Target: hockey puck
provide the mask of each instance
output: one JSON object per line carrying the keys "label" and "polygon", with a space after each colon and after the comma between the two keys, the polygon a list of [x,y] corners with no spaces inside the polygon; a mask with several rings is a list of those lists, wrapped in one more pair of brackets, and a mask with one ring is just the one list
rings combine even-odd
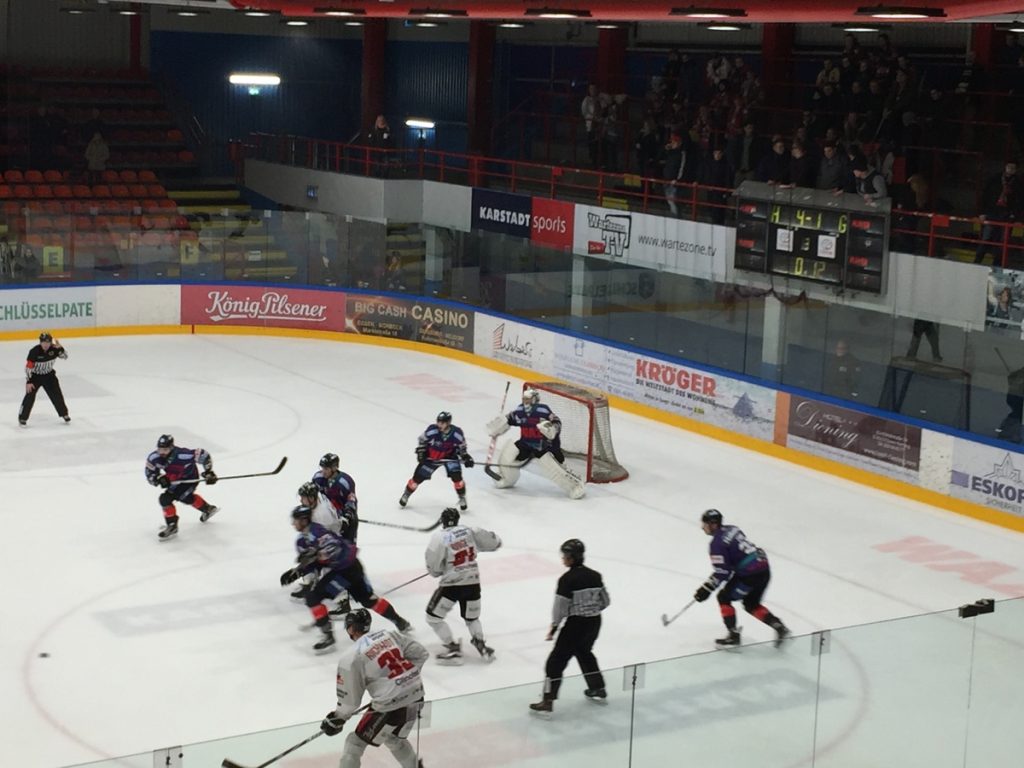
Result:
{"label": "hockey puck", "polygon": [[42,652],[38,654],[40,658],[47,658],[51,655],[50,654],[46,652]]}

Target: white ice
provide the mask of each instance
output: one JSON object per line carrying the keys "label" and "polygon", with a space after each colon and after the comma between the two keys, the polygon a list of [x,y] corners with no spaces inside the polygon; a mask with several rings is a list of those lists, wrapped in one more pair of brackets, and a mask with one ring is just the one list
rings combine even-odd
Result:
{"label": "white ice", "polygon": [[[297,631],[309,616],[277,582],[294,557],[288,512],[323,452],[334,451],[357,483],[362,518],[425,526],[456,499],[450,482],[440,474],[420,488],[405,511],[396,502],[415,464],[415,438],[441,409],[452,411],[478,461],[487,453],[483,426],[496,412],[507,376],[440,356],[354,343],[256,336],[184,336],[66,339],[70,358],[57,366],[73,419],[64,426],[42,393],[26,430],[14,419],[23,386],[19,369],[30,342],[0,342],[6,376],[0,383],[0,488],[4,526],[0,554],[4,590],[0,636],[2,764],[27,768],[65,765],[317,720],[334,705],[334,655],[313,656],[310,635]],[[481,557],[484,628],[499,660],[484,666],[470,650],[464,667],[427,666],[424,675],[429,700],[540,681],[550,644],[544,641],[563,539],[579,536],[587,545],[587,562],[603,573],[613,601],[595,651],[605,669],[708,651],[723,630],[714,600],[694,607],[666,630],[658,618],[683,606],[710,570],[699,513],[714,506],[770,553],[774,576],[765,601],[797,634],[947,609],[987,596],[1024,595],[1024,537],[619,411],[612,412],[615,451],[632,476],[621,484],[589,487],[585,500],[571,502],[543,477],[527,471],[515,489],[497,491],[479,467],[467,472],[470,509],[463,521],[497,531],[505,542],[500,552]],[[283,455],[289,462],[280,476],[220,483],[201,492],[222,511],[204,526],[192,508],[181,508],[181,535],[167,544],[155,538],[162,521],[156,490],[143,481],[143,459],[165,431],[184,446],[208,448],[221,475],[271,469]],[[702,684],[760,670],[781,680],[816,669],[806,638],[779,651],[766,647],[648,668],[646,686],[706,697]],[[587,705],[575,680],[567,684],[552,725],[530,723],[525,706],[540,695],[539,683],[493,699],[511,729],[522,727],[532,755],[436,759],[431,765],[543,764],[543,728],[563,729]],[[361,558],[378,592],[422,573],[426,535],[363,524],[360,530]],[[1004,567],[983,584],[877,548],[913,535]],[[834,729],[837,739],[854,739],[874,718],[870,699],[907,687],[895,669],[893,678],[861,684]],[[390,596],[430,650],[440,646],[422,616],[433,583],[427,578]],[[311,754],[280,765],[332,766],[342,741],[321,739]],[[619,674],[610,676],[612,731],[629,713]],[[772,631],[749,616],[741,616],[747,643],[769,640]],[[435,706],[433,727],[444,729],[442,714],[459,708]],[[266,758],[295,740],[283,738],[262,750]],[[364,765],[392,765],[387,754],[374,754]],[[592,765],[626,765],[607,753]],[[465,628],[455,615],[448,620],[466,644]],[[794,763],[810,760],[809,739]],[[797,718],[795,727],[809,732],[811,720]],[[703,711],[702,721],[730,724]]]}

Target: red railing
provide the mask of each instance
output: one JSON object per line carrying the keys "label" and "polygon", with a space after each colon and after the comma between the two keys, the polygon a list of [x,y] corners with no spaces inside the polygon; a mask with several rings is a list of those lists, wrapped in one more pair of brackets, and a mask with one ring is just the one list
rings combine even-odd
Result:
{"label": "red railing", "polygon": [[[512,192],[587,203],[669,217],[664,179],[559,166],[533,162],[419,148],[390,150],[294,136],[252,134],[245,145],[245,157],[341,173],[384,178],[418,178],[460,185],[496,188]],[[1020,223],[988,221],[933,212],[892,209],[892,250],[970,262],[979,253],[984,261],[991,255],[994,266],[1024,268],[1024,227]],[[734,210],[733,189],[680,182],[675,199],[681,219],[731,225]]]}

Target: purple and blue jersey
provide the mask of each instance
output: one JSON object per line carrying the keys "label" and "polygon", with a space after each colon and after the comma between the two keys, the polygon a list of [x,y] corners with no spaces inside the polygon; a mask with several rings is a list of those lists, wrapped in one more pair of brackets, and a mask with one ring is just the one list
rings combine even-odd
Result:
{"label": "purple and blue jersey", "polygon": [[317,485],[323,495],[327,497],[337,511],[344,512],[357,513],[358,503],[355,490],[355,483],[352,477],[346,473],[338,471],[329,479],[323,474],[322,470],[318,470],[312,478],[312,482]]}
{"label": "purple and blue jersey", "polygon": [[296,547],[300,573],[307,574],[319,569],[336,570],[343,570],[356,562],[357,548],[353,544],[318,523],[311,523],[309,527],[296,537]]}
{"label": "purple and blue jersey", "polygon": [[174,446],[166,456],[162,455],[157,451],[153,451],[148,455],[145,466],[145,476],[150,485],[157,485],[160,474],[165,474],[170,482],[198,479],[199,475],[197,465],[201,464],[208,471],[212,466],[212,458],[208,452],[203,449],[191,449],[183,447]]}
{"label": "purple and blue jersey", "polygon": [[435,424],[431,424],[418,439],[418,446],[426,449],[426,459],[434,461],[452,460],[457,461],[467,453],[466,441],[461,428],[453,425],[445,432],[439,429]]}
{"label": "purple and blue jersey", "polygon": [[519,405],[507,415],[507,422],[512,426],[521,427],[521,439],[532,443],[541,444],[549,442],[557,448],[560,442],[559,437],[556,436],[555,440],[550,441],[536,428],[541,421],[549,421],[561,424],[560,421],[547,405],[539,403],[528,408],[523,405]]}
{"label": "purple and blue jersey", "polygon": [[723,525],[714,533],[709,546],[710,559],[714,570],[707,583],[712,589],[725,582],[734,576],[744,577],[768,570],[769,564],[766,553],[747,539],[743,531],[736,526]]}

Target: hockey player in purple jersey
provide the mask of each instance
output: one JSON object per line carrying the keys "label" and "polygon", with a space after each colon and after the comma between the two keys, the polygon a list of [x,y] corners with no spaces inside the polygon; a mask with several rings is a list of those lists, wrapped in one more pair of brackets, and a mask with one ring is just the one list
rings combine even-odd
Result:
{"label": "hockey player in purple jersey", "polygon": [[694,598],[697,602],[703,602],[720,587],[718,594],[721,615],[728,633],[726,637],[716,640],[719,647],[738,646],[742,640],[732,602],[741,600],[746,611],[776,631],[775,647],[779,647],[790,634],[790,630],[760,602],[770,580],[770,568],[766,553],[747,539],[742,530],[735,526],[723,524],[722,514],[716,508],[704,511],[701,519],[703,532],[712,537],[709,548],[714,573],[695,591]]}
{"label": "hockey player in purple jersey", "polygon": [[352,477],[339,469],[340,460],[337,454],[327,452],[319,461],[320,469],[313,475],[312,480],[320,489],[321,493],[332,503],[340,515],[346,513],[356,516],[358,509],[358,504],[355,488],[355,483]]}
{"label": "hockey player in purple jersey", "polygon": [[164,489],[158,498],[163,511],[165,526],[157,535],[162,540],[172,539],[178,532],[178,519],[174,502],[190,504],[200,511],[200,521],[205,523],[218,511],[218,507],[209,504],[195,491],[199,479],[198,464],[203,466],[202,479],[210,486],[218,480],[213,470],[212,457],[203,449],[190,449],[175,445],[173,436],[166,434],[159,436],[156,450],[148,455],[145,466],[145,477],[150,484]]}
{"label": "hockey player in purple jersey", "polygon": [[312,520],[313,510],[301,505],[293,509],[291,515],[293,526],[298,533],[296,541],[297,565],[281,574],[280,585],[287,586],[308,574],[316,576],[316,582],[303,598],[323,636],[312,648],[318,653],[330,650],[336,644],[329,611],[323,601],[333,598],[346,591],[360,604],[391,620],[401,632],[410,631],[411,625],[397,613],[388,601],[375,595],[357,556],[358,551],[355,545]]}
{"label": "hockey player in purple jersey", "polygon": [[411,495],[419,485],[430,479],[436,470],[443,466],[457,493],[459,509],[465,511],[467,507],[465,483],[462,474],[462,463],[468,468],[474,467],[474,460],[468,453],[464,434],[461,428],[452,424],[452,414],[443,410],[438,415],[434,424],[428,426],[418,439],[416,450],[417,464],[412,477],[407,483],[399,502],[400,506],[405,507]]}
{"label": "hockey player in purple jersey", "polygon": [[498,489],[511,487],[518,481],[521,466],[536,458],[541,472],[574,499],[582,498],[585,492],[584,483],[564,466],[565,457],[560,444],[561,421],[546,404],[540,402],[539,393],[531,387],[523,390],[521,405],[505,415],[495,417],[487,425],[488,434],[495,439],[513,427],[520,427],[520,439],[506,443],[500,452],[497,464],[500,470],[495,482]]}

